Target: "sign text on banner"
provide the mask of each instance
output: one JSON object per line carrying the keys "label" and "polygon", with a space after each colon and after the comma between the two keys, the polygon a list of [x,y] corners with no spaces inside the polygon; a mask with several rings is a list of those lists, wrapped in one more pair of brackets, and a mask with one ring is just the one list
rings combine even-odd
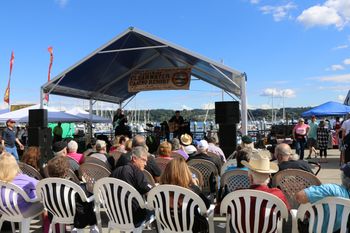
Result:
{"label": "sign text on banner", "polygon": [[129,79],[128,84],[128,92],[135,92],[151,90],[177,90],[181,89],[184,90],[188,90],[190,85],[191,68],[166,68],[168,69],[145,70],[138,70],[132,73]]}

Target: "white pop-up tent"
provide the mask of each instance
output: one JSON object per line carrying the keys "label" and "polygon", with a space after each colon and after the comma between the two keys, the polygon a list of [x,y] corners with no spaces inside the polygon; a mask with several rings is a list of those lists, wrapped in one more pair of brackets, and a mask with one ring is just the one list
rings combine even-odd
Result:
{"label": "white pop-up tent", "polygon": [[[10,112],[5,113],[0,115],[0,123],[6,123],[7,119],[12,119],[19,123],[28,123],[29,119],[29,110],[32,109],[38,109],[41,107],[38,105],[34,105],[29,107]],[[81,122],[86,120],[68,113],[63,112],[53,108],[46,108],[48,111],[48,122],[52,123],[59,122],[64,122],[68,123],[73,122]]]}
{"label": "white pop-up tent", "polygon": [[85,121],[90,121],[91,118],[91,120],[92,123],[112,123],[112,119],[110,119],[99,116],[92,114],[90,118],[90,114],[84,110],[78,107],[76,107],[68,111],[66,111],[66,113],[85,119]]}

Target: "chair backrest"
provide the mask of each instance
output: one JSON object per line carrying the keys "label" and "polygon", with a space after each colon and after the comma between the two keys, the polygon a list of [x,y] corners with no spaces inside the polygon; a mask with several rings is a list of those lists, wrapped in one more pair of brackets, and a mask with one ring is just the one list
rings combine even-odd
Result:
{"label": "chair backrest", "polygon": [[74,218],[76,211],[76,194],[78,194],[83,202],[87,202],[87,198],[81,187],[75,183],[69,180],[60,178],[46,178],[38,182],[36,189],[36,193],[41,200],[44,206],[53,216],[52,222],[56,223],[67,224],[71,224],[74,222]]}
{"label": "chair backrest", "polygon": [[232,159],[228,160],[222,165],[220,174],[223,175],[229,167],[233,166],[237,166],[237,162],[236,159]]}
{"label": "chair backrest", "polygon": [[[335,197],[326,197],[317,202],[313,204],[308,203],[300,205],[297,212],[297,221],[299,218],[302,222],[307,214],[309,225],[308,232],[321,232],[334,232],[333,228],[338,221],[337,225],[341,227],[340,232],[343,233],[348,232],[347,225],[348,220],[350,211],[350,200],[345,198]],[[341,208],[337,207],[342,207],[342,213],[340,212]],[[328,231],[324,231],[325,228]]]}
{"label": "chair backrest", "polygon": [[156,158],[155,159],[155,163],[157,164],[163,174],[163,170],[164,171],[166,166],[171,160],[169,159],[158,157]]}
{"label": "chair backrest", "polygon": [[144,169],[143,172],[146,178],[146,179],[150,185],[152,185],[153,188],[156,184],[154,179],[151,173]]}
{"label": "chair backrest", "polygon": [[14,184],[4,182],[0,181],[0,213],[4,219],[8,221],[15,222],[21,221],[24,217],[18,205],[18,198],[21,197],[27,202],[31,202],[32,201],[28,196],[23,189]]}
{"label": "chair backrest", "polygon": [[140,193],[133,187],[127,183],[121,180],[115,178],[107,177],[101,179],[96,182],[94,187],[95,207],[99,209],[101,205],[106,211],[109,220],[112,227],[120,230],[121,231],[130,231],[135,228],[133,221],[133,209],[132,211],[133,199],[137,202],[141,208],[145,208],[145,204],[143,199]]}
{"label": "chair backrest", "polygon": [[240,189],[246,189],[250,187],[250,182],[248,176],[248,172],[249,171],[236,169],[237,170],[233,170],[225,172],[221,177],[220,182],[220,188],[224,188],[226,184],[228,190],[230,192]]}
{"label": "chair backrest", "polygon": [[215,162],[215,163],[220,165],[219,167],[221,171],[221,168],[223,164],[223,162],[220,156],[221,155],[215,154],[217,153],[209,152],[208,150],[207,155],[212,158]]}
{"label": "chair backrest", "polygon": [[40,180],[44,178],[41,175],[35,168],[28,164],[22,162],[18,162],[18,164],[22,173],[34,178],[38,180]]}
{"label": "chair backrest", "polygon": [[97,164],[101,166],[103,166],[110,171],[111,169],[109,165],[110,164],[108,164],[105,162],[97,158],[92,157],[88,156],[90,157],[86,157],[84,161],[84,163],[92,163]]}
{"label": "chair backrest", "polygon": [[292,209],[297,209],[299,205],[295,198],[295,194],[300,191],[304,189],[313,185],[321,185],[321,181],[314,175],[308,172],[298,169],[287,169],[279,172],[274,175],[272,179],[272,186],[280,188],[285,195]]}
{"label": "chair backrest", "polygon": [[193,159],[189,161],[188,160],[187,164],[199,170],[201,173],[203,177],[203,192],[208,193],[210,192],[210,177],[213,173],[216,179],[218,176],[218,172],[217,168],[213,162],[207,160],[201,159]]}
{"label": "chair backrest", "polygon": [[198,180],[199,184],[198,186],[202,189],[203,185],[204,185],[203,180],[203,176],[201,172],[196,168],[191,166],[188,166],[192,174],[196,174],[195,175]]}
{"label": "chair backrest", "polygon": [[[232,228],[236,233],[247,232],[245,233],[256,232],[262,233],[269,232],[282,232],[282,219],[288,219],[288,210],[284,202],[277,197],[269,193],[256,190],[244,189],[246,190],[238,190],[230,193],[221,201],[220,211],[221,215],[226,214],[226,232],[229,233]],[[258,224],[262,224],[260,230]]]}
{"label": "chair backrest", "polygon": [[202,215],[206,214],[207,209],[202,199],[196,194],[190,190],[179,186],[171,185],[159,185],[150,190],[147,197],[147,207],[153,211],[154,209],[158,228],[161,232],[192,232],[192,228],[194,223],[194,218],[195,208],[198,208],[199,213]]}
{"label": "chair backrest", "polygon": [[86,189],[91,193],[93,193],[93,188],[96,181],[100,179],[105,177],[109,177],[111,173],[108,169],[103,166],[97,165],[99,164],[89,163],[85,163],[81,165],[79,169],[79,172],[82,178],[85,180],[86,184]]}
{"label": "chair backrest", "polygon": [[[76,175],[74,171],[71,169],[69,169],[68,173],[66,178],[69,180],[70,180],[77,184],[80,184],[80,180],[79,179]],[[48,166],[45,166],[43,169],[44,174],[46,178],[49,178],[50,177],[48,169]]]}

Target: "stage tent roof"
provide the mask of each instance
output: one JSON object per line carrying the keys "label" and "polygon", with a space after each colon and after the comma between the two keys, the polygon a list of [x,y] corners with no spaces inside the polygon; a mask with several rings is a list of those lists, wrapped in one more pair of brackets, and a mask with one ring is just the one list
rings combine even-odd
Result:
{"label": "stage tent roof", "polygon": [[182,67],[192,67],[191,75],[197,78],[220,88],[240,99],[242,95],[241,91],[242,83],[246,81],[246,75],[229,67],[192,52],[142,31],[132,27],[130,28],[80,61],[58,75],[53,79],[42,86],[43,92],[77,98],[97,100],[115,103],[121,103],[138,93],[128,93],[128,80],[132,72],[141,69],[153,69]]}
{"label": "stage tent roof", "polygon": [[[78,107],[76,107],[68,111],[66,111],[66,113],[85,119],[85,121],[89,121],[90,119],[90,114],[84,110]],[[112,123],[112,119],[105,118],[97,115],[92,114],[91,121],[91,122],[96,123]]]}
{"label": "stage tent roof", "polygon": [[314,115],[315,116],[341,116],[350,113],[350,106],[345,105],[337,102],[330,101],[315,107],[301,114],[304,117],[310,117]]}

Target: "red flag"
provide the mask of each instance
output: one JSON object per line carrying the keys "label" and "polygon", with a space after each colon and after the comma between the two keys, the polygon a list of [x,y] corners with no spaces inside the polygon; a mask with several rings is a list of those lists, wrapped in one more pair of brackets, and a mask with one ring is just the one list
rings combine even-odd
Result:
{"label": "red flag", "polygon": [[[49,48],[48,46],[48,51],[50,54],[50,62],[48,72],[48,81],[50,81],[51,71],[52,66],[53,62],[53,49],[51,45]],[[49,95],[47,94],[45,94],[45,99],[47,103],[49,100]]]}
{"label": "red flag", "polygon": [[12,71],[14,60],[14,53],[12,50],[10,61],[10,69],[8,83],[7,87],[5,91],[4,98],[4,103],[5,101],[8,105],[10,102],[10,83],[11,79]]}

